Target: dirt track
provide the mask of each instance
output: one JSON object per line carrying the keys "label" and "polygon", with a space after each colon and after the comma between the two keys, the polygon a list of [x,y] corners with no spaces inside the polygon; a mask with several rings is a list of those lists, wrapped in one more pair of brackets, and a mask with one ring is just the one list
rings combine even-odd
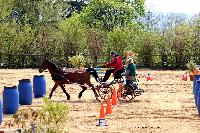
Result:
{"label": "dirt track", "polygon": [[[61,88],[57,88],[53,95],[52,100],[66,103],[70,106],[70,110],[68,122],[65,128],[67,132],[74,133],[83,133],[112,132],[118,132],[122,133],[135,132],[148,133],[152,132],[163,133],[198,133],[200,130],[200,118],[197,114],[197,109],[194,103],[194,98],[192,91],[192,81],[181,81],[181,74],[185,73],[181,71],[163,71],[141,70],[137,70],[140,77],[139,87],[146,91],[140,96],[135,98],[134,102],[128,103],[120,103],[112,107],[113,114],[106,116],[106,120],[108,125],[107,127],[97,127],[96,125],[98,121],[99,115],[100,103],[96,101],[93,92],[89,89],[84,92],[82,99],[78,100],[78,94],[81,90],[80,86],[74,85],[66,85],[67,92],[71,95],[71,100],[67,101],[66,95],[62,92]],[[38,74],[38,70],[34,69],[11,70],[9,69],[0,69],[0,91],[2,96],[3,86],[18,85],[18,80],[24,78],[28,78],[33,79],[33,75]],[[48,72],[44,73],[47,83],[47,94],[48,96],[54,84]],[[37,99],[33,99],[33,106],[20,106],[20,109],[25,108],[37,108],[38,106],[42,106],[42,98]],[[151,73],[154,77],[153,81],[146,81],[145,77],[147,73]],[[5,122],[11,119],[12,115],[4,115],[2,127]]]}

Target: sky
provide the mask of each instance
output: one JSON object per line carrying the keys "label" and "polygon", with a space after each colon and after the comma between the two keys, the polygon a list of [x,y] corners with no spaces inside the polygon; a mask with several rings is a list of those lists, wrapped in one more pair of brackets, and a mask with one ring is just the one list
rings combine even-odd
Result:
{"label": "sky", "polygon": [[154,12],[158,12],[169,13],[169,12],[178,13],[195,14],[196,14],[200,13],[200,0],[145,0],[145,3],[146,11],[150,11],[149,10]]}

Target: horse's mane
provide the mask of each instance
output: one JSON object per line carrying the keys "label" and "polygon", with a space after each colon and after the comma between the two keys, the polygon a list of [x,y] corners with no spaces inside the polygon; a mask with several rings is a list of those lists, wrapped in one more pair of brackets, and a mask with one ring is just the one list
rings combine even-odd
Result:
{"label": "horse's mane", "polygon": [[57,73],[59,70],[59,68],[56,64],[49,60],[46,60]]}

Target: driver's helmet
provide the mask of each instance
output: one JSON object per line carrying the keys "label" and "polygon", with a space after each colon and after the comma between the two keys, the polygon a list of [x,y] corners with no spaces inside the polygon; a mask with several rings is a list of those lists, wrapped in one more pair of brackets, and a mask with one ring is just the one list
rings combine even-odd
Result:
{"label": "driver's helmet", "polygon": [[112,57],[115,57],[116,53],[115,51],[111,51],[110,54]]}

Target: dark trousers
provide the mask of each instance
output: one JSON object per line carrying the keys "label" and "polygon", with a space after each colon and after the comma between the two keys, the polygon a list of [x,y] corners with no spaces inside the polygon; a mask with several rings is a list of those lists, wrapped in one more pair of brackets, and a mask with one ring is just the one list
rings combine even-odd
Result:
{"label": "dark trousers", "polygon": [[[102,82],[106,82],[110,76],[111,74],[112,73],[116,70],[114,69],[109,69],[108,71],[107,69],[104,77],[102,81]],[[124,71],[124,69],[122,69],[118,70],[114,75],[114,78],[117,79],[122,78],[122,75],[121,75]]]}
{"label": "dark trousers", "polygon": [[138,87],[135,81],[134,83],[132,80],[126,80],[126,86],[129,86],[134,90],[138,89]]}

